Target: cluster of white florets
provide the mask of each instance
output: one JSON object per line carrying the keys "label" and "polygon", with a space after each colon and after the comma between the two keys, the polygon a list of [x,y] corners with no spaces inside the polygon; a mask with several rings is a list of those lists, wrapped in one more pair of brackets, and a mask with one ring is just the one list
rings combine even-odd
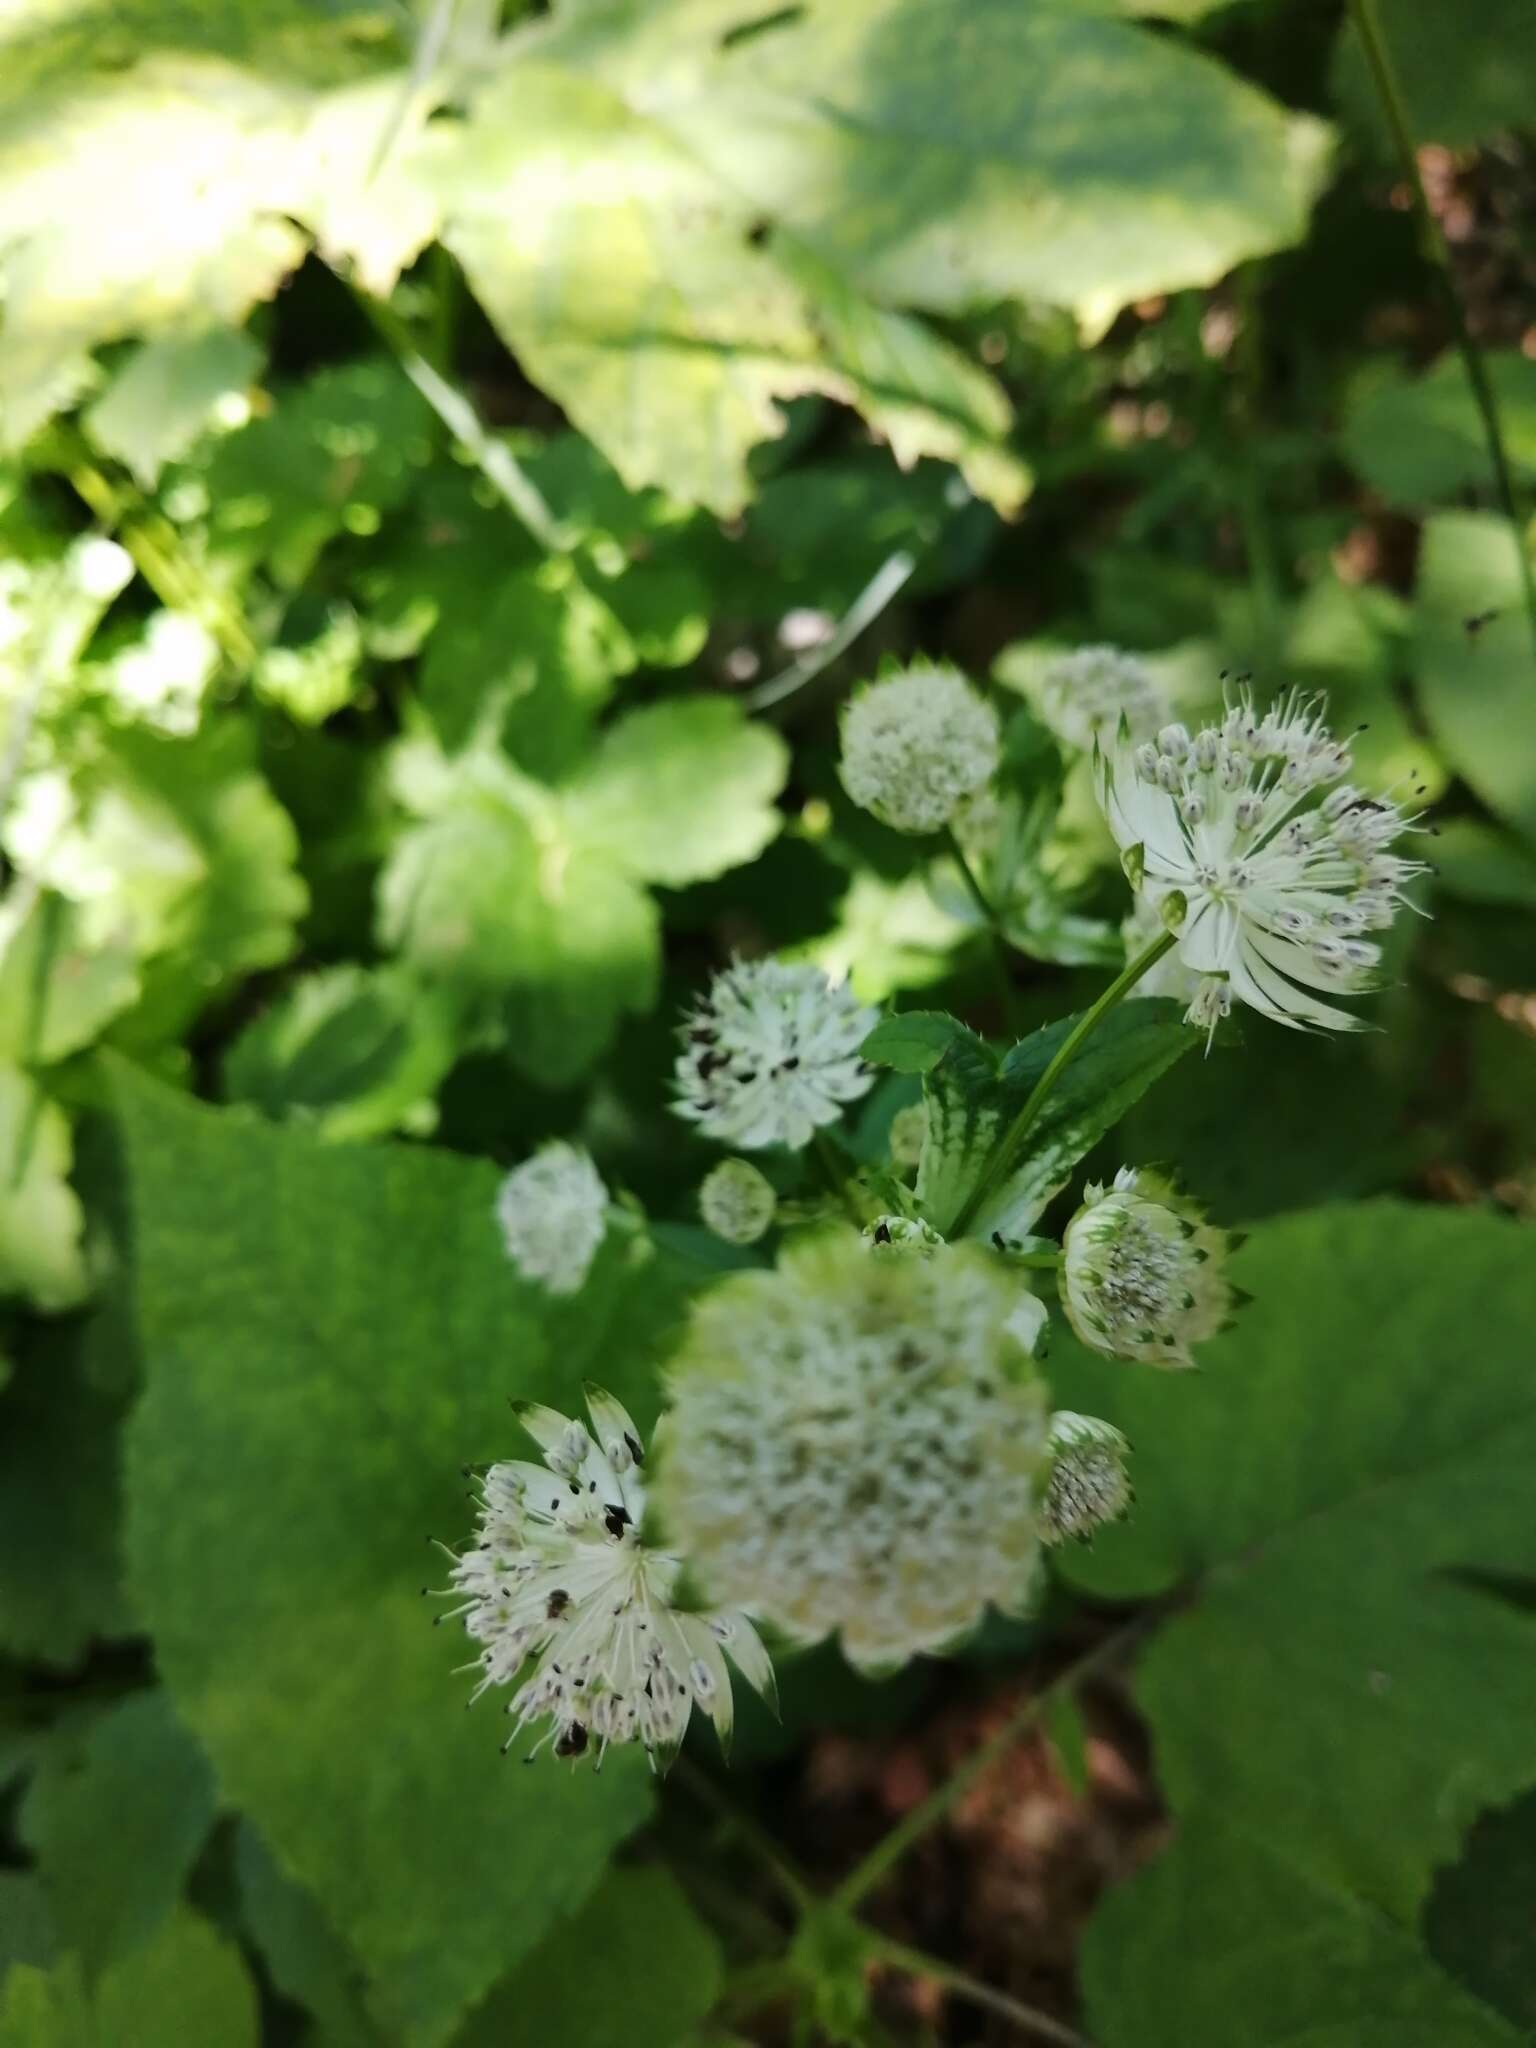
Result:
{"label": "cluster of white florets", "polygon": [[559,1140],[549,1142],[505,1177],[497,1194],[496,1211],[508,1255],[522,1275],[558,1295],[571,1295],[582,1286],[606,1231],[609,1193],[587,1152]]}
{"label": "cluster of white florets", "polygon": [[743,1246],[758,1242],[773,1224],[778,1200],[770,1181],[749,1161],[730,1157],[716,1165],[702,1182],[699,1192],[700,1215],[707,1229],[727,1243]]}
{"label": "cluster of white florets", "polygon": [[813,967],[768,960],[737,963],[716,976],[706,997],[683,1027],[684,1048],[676,1063],[677,1112],[717,1140],[749,1149],[804,1146],[817,1128],[836,1121],[845,1105],[866,1093],[875,1077],[858,1052],[879,1014]]}
{"label": "cluster of white florets", "polygon": [[1104,1524],[1125,1517],[1134,1499],[1128,1475],[1130,1445],[1122,1432],[1104,1420],[1063,1410],[1052,1415],[1047,1440],[1048,1475],[1040,1514],[1041,1540],[1053,1546],[1070,1537],[1085,1542]]}
{"label": "cluster of white florets", "polygon": [[1095,753],[1098,798],[1134,885],[1155,914],[1177,933],[1177,958],[1199,980],[1190,1005],[1190,1020],[1209,1030],[1236,1000],[1293,1027],[1360,1028],[1360,1019],[1318,998],[1318,993],[1354,993],[1371,986],[1382,952],[1366,934],[1390,926],[1407,884],[1425,868],[1389,850],[1415,823],[1391,799],[1368,796],[1344,780],[1352,767],[1349,747],[1332,736],[1316,703],[1292,695],[1261,717],[1245,695],[1234,701],[1222,721],[1192,735],[1175,723],[1139,744],[1124,727]]}
{"label": "cluster of white florets", "polygon": [[641,1438],[625,1408],[599,1389],[586,1390],[591,1428],[546,1407],[523,1404],[518,1416],[543,1453],[543,1461],[493,1464],[480,1483],[477,1539],[453,1563],[445,1595],[456,1603],[440,1619],[460,1618],[479,1651],[469,1669],[479,1674],[471,1699],[522,1678],[505,1709],[516,1721],[505,1748],[533,1721],[548,1722],[531,1755],[549,1741],[559,1757],[576,1758],[593,1748],[598,1761],[611,1743],[639,1742],[657,1768],[674,1756],[696,1706],[709,1716],[723,1741],[732,1729],[733,1701],[726,1652],[744,1677],[771,1700],[772,1666],[751,1624],[739,1613],[682,1611],[673,1602],[683,1570],[680,1557],[646,1543],[642,1531],[646,1506]]}
{"label": "cluster of white florets", "polygon": [[1142,659],[1112,645],[1087,645],[1050,660],[1031,696],[1043,722],[1066,747],[1085,753],[1101,734],[1113,734],[1124,720],[1134,740],[1153,734],[1171,716],[1167,697]]}
{"label": "cluster of white florets", "polygon": [[874,1258],[855,1232],[843,1230],[791,1245],[775,1270],[735,1274],[701,1300],[668,1377],[670,1401],[658,1487],[667,1525],[709,1596],[774,1624],[793,1640],[811,1644],[835,1632],[854,1665],[881,1670],[954,1640],[978,1621],[988,1603],[1019,1613],[1034,1591],[1039,1555],[1038,1514],[1046,1422],[1045,1394],[1025,1349],[1009,1330],[1018,1284],[979,1247],[949,1247],[930,1257]]}
{"label": "cluster of white florets", "polygon": [[936,833],[951,821],[959,805],[988,782],[998,766],[1001,728],[995,711],[958,670],[941,665],[918,665],[868,685],[849,700],[842,717],[840,778],[853,801],[899,832],[920,835]]}
{"label": "cluster of white florets", "polygon": [[1192,1346],[1215,1334],[1228,1321],[1235,1299],[1225,1268],[1229,1234],[1206,1223],[1198,1206],[1155,1174],[1122,1167],[1110,1188],[1091,1182],[1084,1191],[1084,1202],[1066,1230],[1061,1278],[1063,1306],[1076,1334],[1088,1346],[1117,1358],[1164,1366],[1193,1366]]}

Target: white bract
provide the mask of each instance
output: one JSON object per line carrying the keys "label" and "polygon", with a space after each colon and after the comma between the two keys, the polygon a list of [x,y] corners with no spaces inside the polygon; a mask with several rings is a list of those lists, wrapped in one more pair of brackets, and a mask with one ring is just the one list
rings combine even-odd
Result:
{"label": "white bract", "polygon": [[467,1634],[481,1647],[469,1670],[480,1673],[471,1702],[491,1687],[512,1684],[530,1658],[537,1660],[506,1706],[516,1722],[504,1748],[533,1720],[549,1721],[530,1756],[550,1741],[557,1756],[577,1758],[595,1743],[598,1762],[610,1743],[640,1742],[655,1767],[665,1767],[683,1739],[695,1704],[710,1717],[723,1743],[730,1735],[734,1707],[725,1651],[746,1680],[772,1701],[772,1666],[751,1624],[736,1613],[682,1611],[674,1603],[683,1561],[644,1541],[645,1496],[642,1440],[626,1411],[613,1397],[591,1386],[585,1391],[591,1428],[545,1407],[524,1403],[517,1411],[545,1461],[495,1463],[481,1481],[475,1543],[454,1559],[445,1596],[458,1603],[439,1619],[462,1617]]}
{"label": "white bract", "polygon": [[1107,1522],[1121,1518],[1128,1512],[1134,1497],[1127,1473],[1130,1445],[1123,1433],[1104,1420],[1067,1411],[1059,1411],[1051,1417],[1047,1443],[1049,1474],[1040,1516],[1041,1535],[1046,1544],[1055,1545],[1070,1537],[1084,1541]]}
{"label": "white bract", "polygon": [[927,1103],[920,1101],[901,1108],[892,1119],[888,1141],[890,1157],[893,1165],[902,1170],[915,1169],[920,1163],[928,1129]]}
{"label": "white bract", "polygon": [[877,1011],[859,1004],[845,985],[834,985],[818,968],[768,961],[738,962],[715,977],[707,996],[683,1027],[684,1049],[676,1062],[677,1112],[720,1141],[753,1150],[780,1144],[796,1149],[808,1143],[815,1129],[838,1119],[843,1105],[866,1094],[875,1076],[859,1057],[859,1049],[877,1019]]}
{"label": "white bract", "polygon": [[1168,721],[1172,711],[1165,694],[1141,659],[1112,645],[1087,645],[1051,660],[1031,694],[1041,719],[1064,745],[1085,753],[1100,735],[1114,733],[1123,717],[1134,740],[1146,738]]}
{"label": "white bract", "polygon": [[938,665],[918,665],[865,686],[848,701],[841,718],[841,780],[853,801],[898,831],[918,835],[935,833],[949,823],[960,803],[986,784],[999,764],[999,721],[991,706],[956,669]]}
{"label": "white bract", "polygon": [[551,1141],[506,1176],[497,1194],[496,1213],[509,1257],[525,1278],[543,1284],[552,1294],[568,1295],[580,1289],[605,1234],[609,1193],[586,1152],[563,1141]]}
{"label": "white bract", "polygon": [[704,1179],[699,1192],[700,1215],[708,1230],[726,1242],[745,1246],[761,1239],[774,1220],[777,1203],[775,1191],[764,1175],[747,1160],[732,1158],[720,1162]]}
{"label": "white bract", "polygon": [[870,1250],[881,1256],[929,1256],[944,1247],[945,1239],[922,1219],[886,1213],[863,1227],[862,1238]]}
{"label": "white bract", "polygon": [[1085,1187],[1083,1205],[1068,1225],[1063,1244],[1061,1300],[1075,1333],[1089,1347],[1117,1358],[1162,1366],[1192,1367],[1191,1346],[1215,1334],[1228,1320],[1236,1299],[1225,1272],[1228,1233],[1204,1223],[1199,1207],[1155,1174],[1122,1167],[1109,1190],[1097,1182]]}
{"label": "white bract", "polygon": [[775,1625],[796,1641],[812,1644],[835,1632],[854,1665],[879,1671],[951,1642],[979,1621],[989,1602],[1012,1614],[1027,1608],[1036,1582],[1046,1399],[1027,1352],[1008,1328],[1018,1300],[1017,1283],[990,1254],[971,1246],[940,1248],[930,1256],[874,1257],[851,1229],[792,1244],[775,1270],[735,1274],[697,1304],[684,1346],[668,1373],[671,1398],[657,1488],[667,1523],[709,1596]]}
{"label": "white bract", "polygon": [[1211,1030],[1235,999],[1288,1026],[1361,1029],[1360,1019],[1318,998],[1318,991],[1352,993],[1371,987],[1381,948],[1364,935],[1390,925],[1407,883],[1425,868],[1388,850],[1413,823],[1393,800],[1368,796],[1343,780],[1352,765],[1349,749],[1330,734],[1316,703],[1291,695],[1261,718],[1241,696],[1222,719],[1191,737],[1181,725],[1165,726],[1155,740],[1136,743],[1126,728],[1094,749],[1098,798],[1135,888],[1177,935],[1177,959],[1201,979],[1188,1009],[1189,1020]]}

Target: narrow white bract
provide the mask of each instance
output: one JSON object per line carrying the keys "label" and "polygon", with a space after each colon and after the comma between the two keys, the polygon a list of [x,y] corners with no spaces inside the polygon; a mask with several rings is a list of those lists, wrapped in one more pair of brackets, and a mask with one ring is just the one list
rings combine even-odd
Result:
{"label": "narrow white bract", "polygon": [[1061,1410],[1052,1416],[1048,1436],[1049,1475],[1040,1517],[1041,1536],[1047,1544],[1056,1545],[1069,1537],[1086,1542],[1099,1527],[1128,1513],[1134,1497],[1127,1473],[1130,1445],[1123,1433],[1104,1420]]}
{"label": "narrow white bract", "polygon": [[1318,997],[1370,988],[1381,950],[1366,934],[1390,925],[1407,883],[1425,869],[1388,850],[1415,823],[1390,799],[1367,796],[1346,781],[1351,755],[1322,722],[1318,704],[1292,695],[1261,718],[1242,696],[1221,721],[1191,736],[1177,724],[1138,744],[1126,728],[1095,748],[1096,785],[1101,806],[1139,894],[1178,933],[1177,958],[1200,979],[1187,1013],[1209,1031],[1236,999],[1291,1027],[1361,1028],[1359,1019]]}
{"label": "narrow white bract", "polygon": [[746,1159],[732,1158],[720,1162],[704,1179],[699,1191],[700,1215],[707,1229],[727,1243],[744,1246],[760,1240],[774,1220],[777,1203],[775,1191],[764,1175]]}
{"label": "narrow white bract", "polygon": [[1215,1334],[1227,1322],[1236,1300],[1225,1270],[1229,1234],[1205,1223],[1199,1207],[1155,1174],[1122,1167],[1110,1189],[1093,1182],[1085,1188],[1083,1205],[1068,1225],[1064,1240],[1061,1299],[1075,1333],[1088,1346],[1116,1358],[1163,1366],[1192,1367],[1191,1346]]}
{"label": "narrow white bract", "polygon": [[898,831],[918,835],[936,833],[951,820],[960,802],[988,783],[999,761],[999,721],[991,706],[957,670],[946,666],[921,664],[867,685],[850,699],[841,717],[841,779],[852,801]]}
{"label": "narrow white bract", "polygon": [[866,1093],[875,1078],[858,1053],[877,1018],[877,1010],[859,1004],[845,985],[834,985],[818,968],[767,960],[737,963],[716,976],[704,1000],[683,1027],[684,1048],[676,1063],[677,1112],[715,1139],[751,1150],[781,1144],[795,1149],[807,1144],[816,1128],[836,1121],[844,1105]]}
{"label": "narrow white bract", "polygon": [[1172,711],[1165,694],[1141,659],[1112,645],[1098,644],[1079,648],[1051,660],[1031,696],[1041,719],[1064,745],[1081,752],[1089,751],[1097,737],[1115,733],[1123,717],[1134,740],[1148,737],[1169,720]]}
{"label": "narrow white bract", "polygon": [[523,1677],[505,1709],[517,1721],[505,1748],[533,1721],[548,1721],[530,1756],[550,1741],[557,1756],[575,1758],[594,1748],[598,1762],[610,1743],[639,1742],[656,1768],[666,1766],[682,1741],[695,1704],[710,1717],[723,1743],[730,1735],[734,1700],[724,1652],[753,1686],[772,1700],[772,1666],[751,1624],[737,1613],[680,1611],[672,1602],[683,1570],[680,1557],[646,1543],[642,1534],[646,1502],[641,1438],[623,1406],[590,1386],[585,1392],[591,1428],[543,1406],[521,1405],[520,1419],[543,1453],[543,1461],[493,1464],[482,1479],[476,1542],[454,1559],[445,1596],[457,1602],[440,1620],[462,1617],[467,1634],[482,1647],[469,1669],[480,1674],[471,1699]]}
{"label": "narrow white bract", "polygon": [[497,1195],[496,1211],[509,1257],[525,1278],[542,1284],[555,1295],[576,1293],[584,1281],[604,1236],[609,1202],[608,1190],[586,1152],[563,1141],[550,1141],[505,1177]]}
{"label": "narrow white bract", "polygon": [[989,1603],[1016,1614],[1031,1602],[1040,1557],[1037,1524],[1046,1420],[1044,1389],[1009,1324],[1020,1295],[1015,1278],[978,1246],[943,1247],[927,1257],[873,1257],[856,1232],[841,1230],[791,1245],[774,1271],[735,1274],[697,1304],[687,1340],[668,1373],[672,1405],[662,1441],[658,1493],[669,1528],[709,1596],[752,1614],[806,1644],[836,1633],[850,1662],[877,1671],[951,1642],[978,1622]]}

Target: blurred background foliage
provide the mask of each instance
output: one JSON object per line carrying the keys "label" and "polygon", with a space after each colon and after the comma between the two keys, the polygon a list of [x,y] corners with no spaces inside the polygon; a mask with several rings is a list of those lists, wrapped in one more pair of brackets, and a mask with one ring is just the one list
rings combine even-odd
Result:
{"label": "blurred background foliage", "polygon": [[[1174,1069],[1099,1158],[1173,1161],[1225,1222],[1248,1225],[1251,1310],[1193,1394],[1063,1353],[1059,1385],[1130,1428],[1141,1456],[1138,1517],[1064,1572],[1045,1616],[877,1688],[818,1651],[786,1671],[784,1723],[746,1717],[731,1788],[830,1880],[977,1737],[995,1690],[1118,1603],[1207,1586],[1123,1686],[1068,1714],[881,1899],[882,1926],[1116,2048],[1512,2044],[1536,2027],[1530,1355],[1536,1164],[1536,651],[1529,576],[1369,72],[1339,0],[556,0],[0,0],[0,1782],[0,2048],[671,2042],[788,2039],[784,2004],[743,2001],[778,1909],[687,1776],[660,1790],[616,1756],[600,1779],[502,1767],[415,1599],[422,1537],[464,1524],[458,1466],[506,1452],[508,1394],[563,1398],[589,1370],[652,1419],[656,1368],[714,1258],[692,1204],[711,1152],[665,1109],[676,1008],[730,951],[788,950],[887,998],[1004,1029],[990,947],[951,868],[849,808],[833,772],[839,697],[889,653],[952,658],[1008,711],[1015,1022],[1070,1010],[1118,959],[1124,901],[1082,775],[1037,717],[1051,651],[1101,641],[1137,650],[1190,717],[1219,702],[1222,671],[1327,689],[1368,780],[1421,789],[1441,824],[1428,920],[1405,920],[1377,1032],[1325,1044],[1262,1028]],[[1516,491],[1536,487],[1536,17],[1526,0],[1379,0],[1432,207],[1500,411]],[[550,1304],[509,1272],[489,1221],[497,1171],[553,1133],[578,1136],[658,1228],[648,1264],[613,1244],[577,1302]],[[1019,2024],[823,1941],[798,1946],[804,2039],[1004,2040]],[[914,1082],[890,1080],[853,1135],[871,1158]]]}

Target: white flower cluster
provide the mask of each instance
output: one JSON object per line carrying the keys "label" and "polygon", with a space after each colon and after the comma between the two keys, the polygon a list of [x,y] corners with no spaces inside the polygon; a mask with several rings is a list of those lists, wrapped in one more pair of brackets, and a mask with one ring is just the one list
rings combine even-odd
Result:
{"label": "white flower cluster", "polygon": [[1360,1019],[1318,998],[1317,991],[1353,993],[1371,986],[1381,947],[1364,935],[1390,925],[1407,883],[1425,868],[1389,850],[1413,822],[1390,799],[1367,796],[1343,779],[1352,767],[1349,748],[1331,735],[1316,703],[1291,695],[1261,718],[1245,695],[1236,699],[1222,720],[1193,735],[1175,723],[1138,745],[1125,727],[1095,750],[1098,799],[1134,884],[1159,917],[1178,932],[1177,959],[1201,979],[1187,1014],[1210,1030],[1235,999],[1288,1026],[1360,1029]]}
{"label": "white flower cluster", "polygon": [[553,1294],[569,1295],[581,1288],[605,1233],[609,1201],[608,1191],[587,1153],[563,1141],[550,1141],[505,1177],[497,1195],[496,1211],[508,1255],[524,1278],[540,1283]]}
{"label": "white flower cluster", "polygon": [[1046,1419],[1044,1388],[1009,1325],[1017,1304],[1017,1281],[979,1246],[948,1247],[930,1257],[876,1258],[851,1229],[793,1243],[774,1270],[734,1274],[697,1304],[688,1336],[669,1373],[670,1407],[657,1485],[668,1527],[710,1596],[772,1623],[797,1642],[813,1643],[836,1631],[852,1663],[876,1671],[952,1641],[978,1621],[989,1602],[1014,1614],[1027,1607],[1036,1581]]}
{"label": "white flower cluster", "polygon": [[1067,1227],[1061,1278],[1063,1307],[1079,1339],[1093,1349],[1121,1359],[1163,1366],[1192,1367],[1191,1346],[1215,1334],[1227,1322],[1236,1300],[1225,1270],[1229,1234],[1205,1223],[1198,1207],[1156,1175],[1122,1167],[1110,1189],[1091,1182],[1084,1190],[1084,1203]]}
{"label": "white flower cluster", "polygon": [[1111,645],[1087,645],[1051,660],[1031,694],[1040,718],[1065,746],[1086,753],[1101,734],[1114,734],[1123,718],[1133,739],[1140,740],[1154,733],[1171,716],[1167,697],[1142,659]]}
{"label": "white flower cluster", "polygon": [[858,1054],[879,1013],[858,1003],[846,986],[836,986],[816,967],[767,960],[737,963],[716,976],[706,997],[683,1027],[684,1049],[676,1062],[677,1112],[716,1139],[751,1150],[780,1144],[797,1149],[808,1143],[815,1129],[837,1120],[843,1105],[864,1095],[875,1078]]}
{"label": "white flower cluster", "polygon": [[773,1223],[778,1201],[772,1185],[760,1171],[747,1160],[729,1157],[715,1166],[701,1184],[699,1192],[700,1215],[707,1229],[725,1242],[743,1246],[759,1241]]}
{"label": "white flower cluster", "polygon": [[898,831],[916,835],[935,833],[948,824],[962,801],[987,784],[999,764],[1000,732],[996,712],[956,669],[936,665],[917,665],[867,685],[848,701],[841,720],[841,779],[852,801]]}
{"label": "white flower cluster", "polygon": [[733,1698],[725,1651],[748,1682],[772,1700],[773,1668],[751,1624],[738,1613],[682,1611],[673,1603],[683,1568],[678,1556],[651,1546],[642,1535],[646,1505],[641,1438],[625,1409],[613,1397],[590,1387],[586,1395],[591,1428],[542,1406],[522,1405],[518,1416],[543,1453],[543,1461],[491,1465],[482,1482],[477,1540],[454,1560],[445,1596],[456,1603],[441,1619],[460,1618],[480,1652],[468,1669],[480,1673],[471,1701],[493,1686],[509,1685],[536,1659],[506,1706],[516,1723],[504,1746],[509,1749],[529,1722],[549,1722],[530,1755],[550,1741],[557,1757],[578,1758],[595,1742],[598,1763],[610,1743],[639,1742],[655,1767],[664,1767],[679,1748],[695,1705],[709,1716],[723,1742],[732,1726]]}
{"label": "white flower cluster", "polygon": [[1053,1546],[1070,1537],[1086,1542],[1099,1527],[1128,1513],[1134,1497],[1127,1473],[1130,1446],[1123,1433],[1104,1420],[1060,1410],[1051,1417],[1047,1443],[1049,1473],[1040,1515],[1041,1539]]}

